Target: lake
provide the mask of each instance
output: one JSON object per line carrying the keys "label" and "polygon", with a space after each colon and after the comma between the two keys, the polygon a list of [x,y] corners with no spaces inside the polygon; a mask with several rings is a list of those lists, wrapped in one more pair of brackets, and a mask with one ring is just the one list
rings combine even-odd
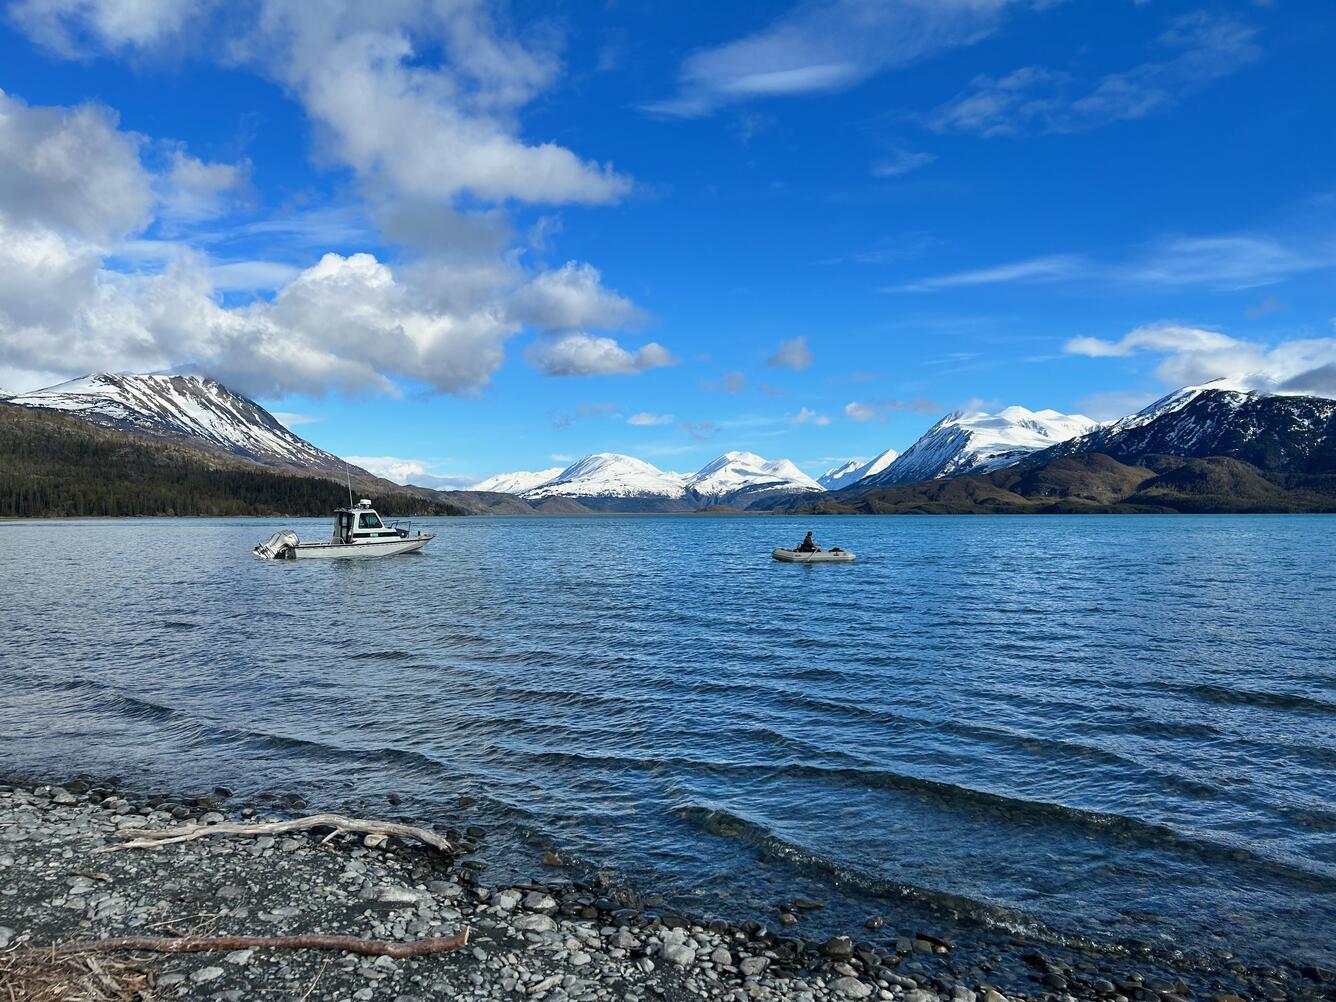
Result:
{"label": "lake", "polygon": [[[696,913],[774,918],[773,905],[801,894],[830,902],[804,926],[856,926],[875,913],[904,928],[950,915],[1043,936],[1138,941],[1336,962],[1336,516],[838,518],[611,516],[423,519],[439,536],[422,555],[364,561],[258,562],[249,549],[283,524],[323,538],[327,520],[146,520],[1,523],[0,772],[54,780],[89,772],[152,790],[204,792],[221,783],[245,797],[296,790],[314,807],[343,806],[449,824],[482,824],[514,847],[514,867],[532,866],[535,846],[610,869]],[[860,554],[851,566],[778,565],[769,549],[797,543],[805,529]]]}

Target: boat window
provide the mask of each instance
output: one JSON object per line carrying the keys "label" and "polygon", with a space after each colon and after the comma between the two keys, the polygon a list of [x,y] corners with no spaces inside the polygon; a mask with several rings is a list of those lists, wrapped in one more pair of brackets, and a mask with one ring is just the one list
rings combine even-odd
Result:
{"label": "boat window", "polygon": [[360,516],[360,527],[367,528],[382,528],[383,526],[377,514],[373,513],[365,513]]}

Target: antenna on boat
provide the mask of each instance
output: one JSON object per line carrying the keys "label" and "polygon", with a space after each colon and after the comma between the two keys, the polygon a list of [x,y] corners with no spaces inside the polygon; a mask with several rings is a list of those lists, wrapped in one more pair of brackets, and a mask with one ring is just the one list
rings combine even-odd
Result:
{"label": "antenna on boat", "polygon": [[345,470],[349,500],[349,507],[353,508],[353,496],[351,488],[351,466],[345,458]]}

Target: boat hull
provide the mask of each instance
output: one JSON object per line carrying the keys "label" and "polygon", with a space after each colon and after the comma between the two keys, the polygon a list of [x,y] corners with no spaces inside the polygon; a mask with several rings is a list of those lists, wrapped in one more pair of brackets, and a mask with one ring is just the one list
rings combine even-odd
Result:
{"label": "boat hull", "polygon": [[398,539],[388,539],[362,543],[324,543],[318,542],[300,543],[290,549],[290,559],[360,559],[396,555],[418,551],[434,538],[434,534],[427,533]]}
{"label": "boat hull", "polygon": [[820,563],[852,563],[855,559],[855,554],[845,550],[833,551],[801,552],[796,550],[783,548],[777,548],[772,551],[773,560],[783,562],[813,564]]}

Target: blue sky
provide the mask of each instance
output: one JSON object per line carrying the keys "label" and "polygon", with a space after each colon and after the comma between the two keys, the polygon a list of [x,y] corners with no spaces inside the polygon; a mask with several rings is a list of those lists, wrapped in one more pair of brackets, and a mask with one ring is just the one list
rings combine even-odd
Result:
{"label": "blue sky", "polygon": [[906,446],[948,409],[1016,404],[1114,418],[1179,385],[1229,374],[1262,388],[1336,394],[1335,266],[1336,7],[1320,2],[1171,3],[1166,0],[836,0],[802,3],[472,3],[465,0],[400,0],[374,5],[256,0],[228,4],[151,0],[19,0],[0,21],[0,385],[24,390],[96,369],[203,371],[262,401],[318,445],[347,456],[390,457],[378,468],[462,483],[502,470],[544,468],[591,451],[629,452],[669,469],[693,470],[728,448],[790,458],[814,474],[842,459]]}

